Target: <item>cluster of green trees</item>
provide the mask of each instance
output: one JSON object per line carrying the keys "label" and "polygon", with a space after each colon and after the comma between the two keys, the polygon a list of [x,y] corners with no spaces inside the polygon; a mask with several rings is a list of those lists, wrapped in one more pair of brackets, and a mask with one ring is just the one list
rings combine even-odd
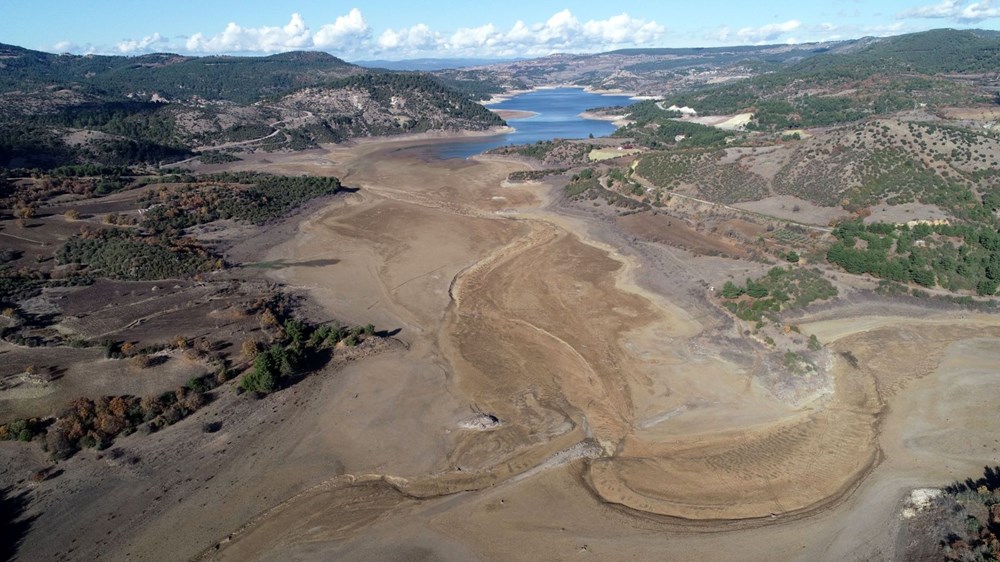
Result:
{"label": "cluster of green trees", "polygon": [[39,122],[55,126],[102,131],[111,134],[149,143],[179,147],[176,124],[169,107],[161,103],[134,101],[101,101],[81,104],[64,109],[56,113],[45,114],[38,117]]}
{"label": "cluster of green trees", "polygon": [[490,151],[490,153],[508,155],[518,155],[539,160],[544,160],[547,155],[556,147],[556,143],[552,141],[544,141],[540,140],[532,144],[506,146],[497,148]]}
{"label": "cluster of green trees", "polygon": [[942,174],[939,169],[925,164],[917,154],[896,147],[864,151],[856,164],[860,185],[846,192],[850,207],[863,208],[884,199],[889,204],[901,204],[916,201],[937,206],[950,212],[957,217],[978,220],[989,218],[977,201],[968,183],[962,179],[962,173],[952,172]]}
{"label": "cluster of green trees", "polygon": [[78,151],[66,144],[58,134],[50,128],[42,125],[18,122],[14,123],[6,123],[0,122],[0,166],[9,167],[29,167],[50,168],[75,161]]}
{"label": "cluster of green trees", "polygon": [[209,392],[229,376],[226,370],[219,373],[193,378],[185,385],[161,394],[142,397],[127,395],[107,396],[96,399],[78,398],[52,418],[16,420],[0,426],[0,439],[27,441],[37,440],[45,451],[55,460],[67,459],[83,448],[105,449],[111,445],[116,437],[140,431],[147,433],[154,432],[163,427],[174,424],[200,408],[210,400]]}
{"label": "cluster of green trees", "polygon": [[994,295],[1000,285],[1000,235],[993,226],[980,225],[918,224],[913,227],[883,223],[864,224],[860,221],[848,221],[838,224],[833,233],[837,240],[828,250],[826,259],[852,273],[859,274],[866,273],[882,279],[899,282],[913,282],[928,288],[940,286],[953,291],[974,290],[980,295]]}
{"label": "cluster of green trees", "polygon": [[0,166],[11,167],[48,169],[75,164],[86,163],[114,167],[125,167],[137,164],[159,164],[179,161],[194,155],[188,149],[177,145],[162,144],[143,139],[119,138],[100,139],[81,146],[72,146],[64,142],[59,133],[49,126],[17,120],[13,122],[0,123]]}
{"label": "cluster of green trees", "polygon": [[[689,147],[699,147],[724,146],[727,138],[733,136],[732,132],[691,122],[679,121],[673,118],[671,113],[662,112],[658,115],[654,114],[638,119],[633,115],[635,122],[618,129],[614,132],[612,136],[633,138],[639,143],[652,148],[656,148],[672,146]],[[680,142],[675,139],[680,135],[685,136]]]}
{"label": "cluster of green trees", "polygon": [[316,147],[323,143],[334,143],[339,142],[345,139],[344,133],[331,126],[331,120],[323,120],[322,122],[303,126],[296,128],[286,129],[287,137],[287,147],[292,150],[302,150]]}
{"label": "cluster of green trees", "polygon": [[62,264],[79,264],[86,267],[89,275],[125,280],[152,280],[174,278],[212,271],[220,266],[221,260],[197,248],[173,246],[157,237],[141,237],[135,231],[120,229],[107,229],[71,237],[56,253],[56,260]]}
{"label": "cluster of green trees", "polygon": [[635,168],[636,173],[659,187],[675,189],[685,184],[694,185],[702,196],[715,202],[728,203],[757,200],[767,196],[770,192],[767,180],[747,167],[735,162],[723,163],[726,152],[721,149],[693,149],[655,152],[642,156]]}
{"label": "cluster of green trees", "polygon": [[204,181],[241,184],[249,187],[235,192],[231,191],[220,193],[218,212],[222,215],[255,224],[263,224],[286,214],[307,201],[326,195],[332,195],[341,189],[340,180],[334,177],[291,176],[279,176],[249,172],[241,172],[234,174],[222,174],[203,177]]}
{"label": "cluster of green trees", "polygon": [[569,171],[569,168],[562,167],[558,168],[552,168],[540,170],[524,170],[512,172],[508,176],[509,181],[535,181],[543,179],[550,176],[563,174]]}
{"label": "cluster of green trees", "polygon": [[727,301],[722,304],[740,318],[747,321],[760,321],[766,316],[777,313],[785,309],[801,309],[816,301],[832,298],[838,294],[837,288],[825,278],[820,270],[789,266],[772,268],[766,275],[756,280],[748,278],[743,285],[727,281],[721,289],[721,296]]}
{"label": "cluster of green trees", "polygon": [[337,193],[342,186],[336,177],[283,176],[252,172],[240,172],[200,176],[198,185],[177,189],[171,192],[156,206],[147,211],[140,226],[144,229],[157,234],[176,232],[188,227],[221,219],[232,219],[260,225],[283,216],[300,205],[314,198]]}
{"label": "cluster of green trees", "polygon": [[341,342],[348,346],[356,346],[363,338],[372,336],[376,333],[373,325],[348,329],[335,322],[316,326],[300,320],[289,318],[283,323],[281,332],[282,338],[266,349],[258,352],[254,358],[252,369],[244,374],[240,381],[240,386],[244,391],[253,392],[262,395],[270,393],[295,380],[298,371],[314,369],[326,356],[328,350]]}
{"label": "cluster of green trees", "polygon": [[583,199],[594,201],[602,199],[609,205],[622,208],[631,211],[647,210],[651,208],[650,204],[608,189],[602,186],[599,175],[591,168],[586,168],[573,176],[570,181],[564,188],[565,194],[572,199],[578,200]]}

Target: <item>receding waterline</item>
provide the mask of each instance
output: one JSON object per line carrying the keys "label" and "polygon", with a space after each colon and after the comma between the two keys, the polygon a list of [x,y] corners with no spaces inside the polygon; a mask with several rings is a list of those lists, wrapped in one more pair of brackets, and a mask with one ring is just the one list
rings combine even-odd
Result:
{"label": "receding waterline", "polygon": [[591,108],[630,105],[636,101],[626,95],[604,95],[592,93],[579,88],[553,88],[536,90],[515,96],[490,106],[490,109],[533,112],[529,118],[508,119],[508,123],[515,131],[501,135],[477,139],[436,144],[433,150],[441,159],[466,158],[500,146],[528,144],[560,138],[567,139],[608,136],[617,128],[608,121],[581,118],[579,114]]}

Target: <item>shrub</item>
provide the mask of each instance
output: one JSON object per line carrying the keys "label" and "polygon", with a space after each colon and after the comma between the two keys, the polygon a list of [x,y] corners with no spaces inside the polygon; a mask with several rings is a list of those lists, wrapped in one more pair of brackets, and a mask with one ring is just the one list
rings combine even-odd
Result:
{"label": "shrub", "polygon": [[261,394],[267,394],[277,389],[278,379],[286,362],[284,348],[276,344],[265,351],[260,353],[256,356],[252,370],[244,375],[239,386],[246,391]]}
{"label": "shrub", "polygon": [[730,281],[726,281],[722,289],[722,295],[724,298],[731,299],[737,298],[745,292],[743,287],[737,285]]}

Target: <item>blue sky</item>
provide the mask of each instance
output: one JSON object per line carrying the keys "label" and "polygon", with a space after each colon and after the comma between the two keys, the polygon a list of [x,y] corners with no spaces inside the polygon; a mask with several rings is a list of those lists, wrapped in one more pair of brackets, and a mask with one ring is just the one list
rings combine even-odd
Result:
{"label": "blue sky", "polygon": [[505,0],[498,2],[373,1],[353,2],[306,0],[276,1],[182,0],[155,3],[130,0],[1,0],[0,41],[51,52],[126,54],[167,51],[188,54],[266,54],[291,50],[323,50],[349,60],[380,58],[393,60],[423,57],[475,57],[498,58],[540,56],[557,52],[590,52],[629,47],[673,47],[798,42],[890,35],[941,27],[997,29],[1000,24],[1000,0],[886,0],[875,2],[856,0],[828,0],[822,3],[759,0],[755,2],[719,0],[700,2],[608,0],[592,1]]}

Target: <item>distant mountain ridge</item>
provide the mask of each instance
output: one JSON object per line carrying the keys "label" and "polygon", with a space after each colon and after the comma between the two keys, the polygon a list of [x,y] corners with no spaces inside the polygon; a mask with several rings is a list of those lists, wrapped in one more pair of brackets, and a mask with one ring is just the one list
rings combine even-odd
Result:
{"label": "distant mountain ridge", "polygon": [[467,68],[441,70],[435,74],[453,79],[486,80],[526,87],[560,84],[570,84],[602,90],[617,90],[652,96],[665,96],[773,74],[792,76],[828,69],[849,73],[865,69],[889,73],[916,72],[927,74],[945,72],[987,72],[1000,67],[1000,58],[996,54],[1000,35],[999,31],[938,29],[917,33],[886,37],[873,37],[813,43],[742,46],[677,48],[629,48],[593,54],[558,54],[540,58]]}
{"label": "distant mountain ridge", "polygon": [[353,61],[356,65],[368,68],[401,71],[420,71],[429,72],[443,70],[512,62],[523,59],[518,58],[508,59],[466,58],[419,58],[417,59],[391,60],[363,60]]}

